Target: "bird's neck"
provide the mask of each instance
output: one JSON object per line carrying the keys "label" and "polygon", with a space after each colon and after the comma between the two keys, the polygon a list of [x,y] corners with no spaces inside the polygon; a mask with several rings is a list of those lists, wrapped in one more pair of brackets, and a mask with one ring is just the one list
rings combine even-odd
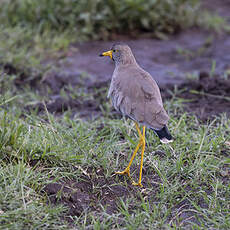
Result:
{"label": "bird's neck", "polygon": [[125,56],[121,57],[121,59],[117,62],[115,62],[115,65],[118,66],[122,66],[133,65],[137,65],[137,63],[133,55],[129,56]]}

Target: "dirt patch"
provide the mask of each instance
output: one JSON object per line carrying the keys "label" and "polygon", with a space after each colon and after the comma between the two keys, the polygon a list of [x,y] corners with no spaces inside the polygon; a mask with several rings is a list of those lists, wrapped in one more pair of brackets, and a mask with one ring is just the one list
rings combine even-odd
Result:
{"label": "dirt patch", "polygon": [[[186,111],[193,115],[196,115],[201,121],[205,122],[208,120],[213,119],[223,113],[227,113],[225,114],[230,117],[230,109],[229,105],[230,101],[230,75],[221,76],[217,75],[210,76],[210,74],[202,71],[197,79],[186,80],[183,82],[177,85],[177,90],[175,93],[176,97],[184,100],[183,104]],[[93,85],[90,81],[84,84],[84,86],[80,85],[81,89],[84,89],[85,94],[90,95],[86,97],[80,95],[72,99],[70,89],[65,89],[67,97],[65,97],[58,95],[51,95],[49,100],[45,101],[45,103],[38,103],[35,105],[27,107],[27,109],[36,109],[40,112],[45,111],[45,105],[48,111],[57,115],[60,114],[69,109],[70,109],[74,117],[75,113],[82,118],[92,119],[101,115],[105,105],[108,100],[106,96],[110,81],[102,82]],[[163,100],[170,100],[173,96],[169,91],[174,92],[175,84],[168,84],[161,88]],[[110,105],[110,112],[111,118],[120,117],[120,115]],[[75,88],[74,90],[79,90],[79,88]]]}
{"label": "dirt patch", "polygon": [[[151,206],[160,199],[156,194],[160,192],[160,184],[164,184],[159,176],[151,169],[145,166],[143,179],[142,183],[145,187],[141,188],[132,186],[130,180],[125,176],[121,176],[115,175],[107,176],[103,169],[89,169],[80,176],[77,181],[68,179],[53,183],[48,184],[43,188],[42,192],[47,194],[49,202],[54,205],[61,204],[67,208],[67,213],[62,217],[72,225],[75,223],[73,221],[75,216],[79,217],[87,213],[91,213],[96,219],[100,218],[103,222],[103,217],[106,213],[109,215],[120,213],[122,219],[121,206],[122,208],[121,199],[126,203],[128,199],[128,212],[131,213],[135,210],[142,210],[143,208],[140,204],[143,199],[150,204],[150,210],[155,207]],[[187,199],[182,199],[182,197],[177,197],[178,203],[176,202],[174,207],[172,208],[172,212],[168,217],[166,221],[169,225],[175,224],[178,226],[186,226],[191,224],[191,222],[195,223],[199,225],[196,212],[191,200]],[[208,206],[207,202],[200,196],[199,205],[202,208],[207,208]],[[185,189],[188,193],[194,189],[191,185],[186,185]],[[207,194],[214,192],[207,184]],[[134,177],[138,177],[137,173],[134,171]]]}
{"label": "dirt patch", "polygon": [[216,73],[221,75],[225,72],[227,67],[230,62],[230,41],[229,36],[225,34],[219,35],[194,28],[170,37],[166,40],[162,41],[148,38],[135,40],[130,40],[130,38],[107,42],[98,41],[79,44],[75,44],[71,49],[78,50],[78,51],[72,52],[71,56],[66,57],[66,62],[78,69],[85,71],[99,80],[103,79],[110,80],[114,67],[114,63],[108,58],[97,57],[101,52],[110,49],[113,44],[119,42],[127,43],[131,48],[140,66],[150,73],[156,80],[161,87],[168,83],[173,84],[179,84],[184,80],[187,73],[198,73],[202,71],[210,72],[214,60],[216,63]]}
{"label": "dirt patch", "polygon": [[[62,204],[67,207],[68,211],[66,216],[80,216],[84,212],[90,212],[95,213],[95,215],[104,211],[101,207],[104,206],[106,213],[111,214],[119,212],[119,208],[121,207],[121,199],[125,202],[127,198],[133,198],[133,202],[129,205],[133,207],[137,205],[135,200],[140,200],[142,195],[145,193],[145,190],[138,187],[133,187],[129,179],[125,176],[114,175],[107,177],[102,169],[89,169],[84,175],[80,176],[78,181],[71,180],[61,181],[60,182],[47,184],[42,191],[48,195],[49,201],[53,204]],[[155,184],[161,180],[157,174],[154,176],[151,169],[151,176],[148,177],[148,170],[144,170],[144,173],[147,173],[143,179],[142,183],[144,186],[151,185],[154,189],[149,196],[149,200],[159,190],[159,186]],[[137,179],[138,175],[137,176],[135,172],[134,178]]]}
{"label": "dirt patch", "polygon": [[[221,114],[225,112],[227,116],[230,116],[230,109],[229,105],[230,101],[230,78],[229,76],[225,78],[218,76],[219,75],[211,76],[205,72],[201,72],[197,80],[188,80],[178,86],[178,91],[181,93],[176,94],[177,97],[185,100],[184,104],[186,110],[190,113],[195,115],[203,121],[207,121],[208,119],[212,119]],[[168,94],[167,90],[163,89],[163,96],[170,99],[171,95]],[[172,84],[167,87],[172,90]]]}
{"label": "dirt patch", "polygon": [[[176,84],[180,90],[185,89],[178,97],[188,100],[185,104],[186,110],[198,116],[201,120],[205,121],[221,113],[225,112],[229,115],[228,96],[229,98],[229,80],[228,76],[230,71],[230,38],[227,34],[220,35],[212,34],[196,29],[192,29],[173,36],[168,41],[161,41],[154,39],[142,39],[130,41],[123,41],[130,45],[140,65],[151,74],[156,80],[161,88],[163,99],[171,99],[167,93],[167,89],[172,90]],[[105,50],[110,48],[114,41],[108,42],[97,41],[78,44],[76,44],[69,48],[68,54],[63,60],[57,61],[54,68],[49,71],[44,75],[39,88],[49,86],[52,92],[48,99],[45,103],[49,112],[59,114],[71,108],[73,116],[76,114],[82,118],[95,118],[101,115],[104,105],[107,101],[107,92],[114,67],[114,63],[108,58],[98,57],[98,54]],[[37,109],[42,112],[44,111],[44,103],[39,103],[30,107]],[[198,77],[198,80],[189,81],[185,80],[188,75]],[[75,97],[71,97],[72,93],[66,86],[73,86]],[[75,93],[82,91],[86,94],[90,95],[90,98]],[[60,92],[64,90],[67,97],[60,96]],[[116,112],[111,108],[110,114],[117,116]],[[98,94],[98,88],[102,90]]]}

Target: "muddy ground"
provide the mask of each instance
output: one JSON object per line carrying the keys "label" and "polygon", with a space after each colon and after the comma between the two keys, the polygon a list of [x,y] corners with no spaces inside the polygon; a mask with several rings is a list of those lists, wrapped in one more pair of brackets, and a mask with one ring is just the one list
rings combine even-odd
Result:
{"label": "muddy ground", "polygon": [[[176,85],[180,92],[183,88],[183,92],[176,96],[191,100],[184,104],[187,111],[197,115],[203,122],[225,111],[229,116],[230,110],[228,105],[229,101],[230,86],[229,82],[230,68],[230,36],[227,34],[213,34],[196,29],[183,32],[170,38],[170,40],[164,41],[154,39],[122,40],[132,47],[138,62],[144,69],[151,73],[159,85],[161,89],[163,99],[170,99],[169,92],[174,90]],[[64,58],[53,63],[53,67],[43,76],[41,83],[37,84],[32,83],[34,88],[49,86],[52,92],[46,102],[47,109],[52,113],[59,114],[70,108],[74,116],[76,114],[83,118],[95,118],[101,115],[101,107],[107,100],[106,96],[114,66],[114,64],[109,58],[97,56],[99,53],[110,48],[115,41],[108,42],[96,41],[86,43],[73,45],[65,54]],[[75,100],[71,97],[67,98],[60,96],[60,91],[64,89],[67,94],[75,93]],[[44,106],[41,102],[33,107],[44,110]],[[91,97],[80,96],[79,92],[91,95]],[[24,84],[23,80],[17,79],[17,85]],[[68,86],[73,87],[72,91],[68,89]],[[111,109],[111,114],[115,114],[115,111]]]}
{"label": "muddy ground", "polygon": [[[230,78],[229,74],[226,78],[221,77],[217,75],[211,77],[208,73],[202,71],[199,75],[198,79],[194,80],[187,80],[182,83],[178,85],[177,92],[175,95],[178,98],[184,100],[183,104],[186,111],[192,115],[196,115],[201,122],[205,122],[211,120],[224,113],[228,116],[230,116]],[[162,92],[163,98],[171,99],[171,94],[168,93],[171,91],[163,89]],[[168,88],[173,90],[173,86],[169,84]]]}
{"label": "muddy ground", "polygon": [[[163,100],[170,100],[173,96],[184,100],[183,105],[185,110],[192,115],[196,115],[202,123],[213,119],[224,112],[228,117],[230,114],[230,75],[225,75],[225,77],[218,75],[210,76],[209,72],[200,72],[197,79],[187,79],[176,85],[169,83],[162,87],[161,88],[161,92]],[[50,96],[50,100],[46,101],[46,106],[49,112],[56,114],[62,114],[65,110],[71,109],[73,117],[76,114],[82,118],[87,119],[93,119],[101,115],[102,115],[102,107],[108,100],[106,97],[110,81],[101,82],[94,85],[88,81],[84,82],[85,93],[91,94],[92,98],[84,98],[82,95],[74,99],[70,97],[68,98],[60,96],[58,93]],[[111,106],[110,109],[111,118],[120,117],[120,115]],[[33,108],[38,108],[40,112],[44,111],[44,103],[39,103],[33,106]],[[66,92],[70,94],[67,88]],[[79,88],[74,89],[79,91]],[[82,88],[84,86],[80,84]],[[176,86],[177,90],[174,90]]]}

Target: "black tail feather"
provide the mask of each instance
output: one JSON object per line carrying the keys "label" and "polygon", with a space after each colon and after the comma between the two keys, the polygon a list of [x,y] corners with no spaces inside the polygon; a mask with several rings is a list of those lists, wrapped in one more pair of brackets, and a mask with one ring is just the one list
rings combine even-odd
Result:
{"label": "black tail feather", "polygon": [[153,129],[154,131],[160,139],[161,141],[161,142],[165,143],[172,142],[173,140],[173,138],[168,129],[166,125],[161,129],[159,130]]}

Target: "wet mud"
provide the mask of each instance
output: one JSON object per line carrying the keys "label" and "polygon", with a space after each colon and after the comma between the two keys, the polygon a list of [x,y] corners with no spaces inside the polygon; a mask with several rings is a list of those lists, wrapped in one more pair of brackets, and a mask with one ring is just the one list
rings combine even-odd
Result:
{"label": "wet mud", "polygon": [[[198,77],[190,79],[186,79],[177,85],[168,83],[160,87],[163,101],[168,100],[175,96],[183,100],[184,109],[192,115],[196,115],[202,122],[213,119],[217,116],[219,116],[224,113],[229,117],[230,115],[230,74],[220,75],[212,75],[207,72],[200,72]],[[101,115],[105,105],[108,101],[107,96],[107,91],[109,87],[110,80],[106,81],[101,81],[94,85],[94,82],[87,81],[80,87],[83,87],[85,92],[91,96],[85,99],[84,96],[79,96],[75,98],[70,97],[71,93],[66,88],[67,98],[62,97],[59,94],[50,96],[50,100],[46,101],[46,106],[49,112],[56,114],[60,114],[69,109],[70,109],[73,115],[77,115],[85,119],[94,119]],[[120,115],[115,111],[111,104],[109,113],[112,119],[120,117]],[[45,110],[44,103],[39,103],[33,106],[34,110],[36,108],[41,112]],[[75,88],[76,92],[80,88]],[[175,92],[175,85],[177,89]]]}
{"label": "wet mud", "polygon": [[[191,115],[195,115],[203,122],[214,119],[224,113],[229,117],[230,115],[230,76],[226,76],[226,79],[222,76],[217,75],[211,76],[205,72],[201,72],[198,78],[199,79],[187,80],[177,86],[177,93],[175,93],[175,97],[182,99],[185,110],[191,114]],[[170,99],[172,96],[167,89],[162,89],[162,94],[164,99]],[[168,85],[168,89],[171,89],[173,92],[173,85]]]}
{"label": "wet mud", "polygon": [[[185,103],[186,110],[198,116],[201,120],[205,121],[221,113],[225,112],[229,115],[228,105],[230,94],[229,85],[230,63],[230,36],[226,34],[219,35],[196,29],[193,29],[183,32],[170,38],[170,40],[161,41],[154,39],[140,39],[131,41],[124,37],[122,41],[130,45],[134,53],[139,64],[152,75],[160,87],[162,92],[163,99],[170,99],[166,92],[173,89],[175,85],[180,89],[185,88],[179,97],[191,100]],[[64,111],[69,108],[79,115],[84,118],[90,117],[90,118],[99,116],[101,112],[101,108],[106,101],[107,92],[114,67],[113,61],[106,57],[98,57],[101,52],[110,48],[115,41],[106,42],[98,41],[72,45],[63,60],[58,61],[55,68],[47,71],[42,80],[42,84],[51,88],[53,94],[50,101],[47,101],[47,107],[49,111],[54,113]],[[79,86],[92,95],[90,100],[79,97],[75,97],[74,101],[70,98],[65,100],[59,96],[60,91],[68,85],[74,86],[77,93]],[[94,89],[103,89],[101,97],[95,96]],[[188,78],[195,80],[187,80]],[[112,114],[115,111],[111,110]]]}
{"label": "wet mud", "polygon": [[[88,42],[80,44],[76,44],[70,47],[70,51],[66,57],[64,66],[63,64],[61,69],[74,68],[80,71],[89,73],[92,77],[98,81],[110,81],[114,67],[113,61],[106,57],[99,57],[98,55],[103,51],[110,49],[113,44],[119,42],[127,43],[132,49],[137,61],[140,65],[142,67],[151,74],[160,86],[163,86],[168,83],[175,84],[181,83],[188,74],[199,74],[200,71],[210,72],[214,62],[215,64],[215,73],[222,75],[228,70],[230,61],[230,39],[228,35],[219,35],[195,29],[184,31],[179,34],[168,38],[170,39],[162,41],[155,39],[150,39],[144,38],[136,40],[131,40],[128,38],[124,38],[120,40],[106,42],[102,41]],[[70,52],[72,48],[74,51]]]}
{"label": "wet mud", "polygon": [[[142,181],[143,187],[150,186],[155,188],[151,191],[146,191],[145,189],[141,189],[132,185],[128,177],[116,175],[107,176],[103,169],[95,169],[91,168],[86,170],[84,174],[79,177],[78,181],[72,180],[61,181],[54,183],[47,184],[42,191],[47,194],[50,204],[63,204],[67,209],[67,221],[72,222],[68,217],[75,216],[81,216],[85,212],[90,212],[97,217],[103,212],[111,215],[117,213],[122,209],[121,200],[125,201],[129,198],[129,211],[132,212],[132,210],[138,208],[138,200],[140,201],[144,198],[150,201],[156,201],[155,195],[160,188],[161,180],[157,173],[153,174],[153,170],[145,167],[143,170],[145,176]],[[138,177],[138,170],[130,173],[134,176],[136,181]],[[133,168],[140,168],[137,166],[133,166]]]}
{"label": "wet mud", "polygon": [[[51,203],[56,204],[63,204],[68,207],[68,211],[67,216],[80,216],[84,212],[93,212],[98,213],[102,212],[101,205],[106,208],[106,213],[111,214],[118,212],[120,199],[121,198],[125,201],[128,197],[132,197],[134,193],[135,188],[131,185],[126,185],[118,184],[118,180],[114,176],[106,177],[102,169],[95,169],[96,172],[88,173],[89,177],[84,175],[83,174],[78,182],[69,180],[55,183],[51,183],[44,187],[43,191],[47,194]],[[58,193],[61,195],[58,197]]]}

